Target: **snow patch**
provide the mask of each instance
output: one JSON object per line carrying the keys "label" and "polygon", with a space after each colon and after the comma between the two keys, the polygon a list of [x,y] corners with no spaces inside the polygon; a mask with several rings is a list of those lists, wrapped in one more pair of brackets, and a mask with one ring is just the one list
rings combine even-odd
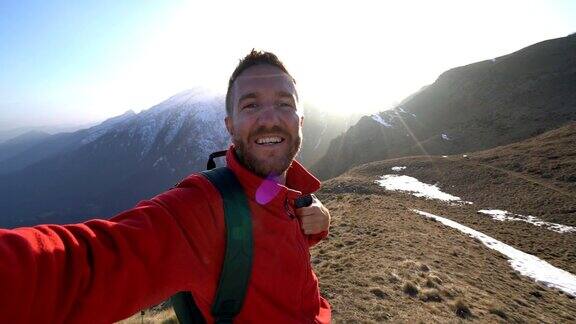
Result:
{"label": "snow patch", "polygon": [[381,179],[374,181],[378,184],[388,190],[408,192],[417,197],[423,197],[427,199],[435,199],[450,202],[457,202],[471,204],[471,202],[462,201],[460,197],[455,196],[442,192],[436,185],[432,185],[420,182],[419,180],[410,176],[390,174],[381,176]]}
{"label": "snow patch", "polygon": [[164,160],[164,157],[162,156],[156,160],[152,166],[154,168],[161,162]]}
{"label": "snow patch", "polygon": [[408,114],[412,116],[412,117],[416,117],[417,116],[413,113],[408,112],[406,111],[401,107],[397,107],[397,109],[401,112],[405,114]]}
{"label": "snow patch", "polygon": [[323,128],[320,135],[318,136],[318,140],[316,144],[315,145],[313,150],[315,151],[317,150],[321,143],[328,126],[328,122],[324,118]]}
{"label": "snow patch", "polygon": [[428,218],[434,219],[445,225],[456,229],[474,238],[476,238],[489,248],[497,251],[509,258],[509,262],[514,270],[518,271],[519,273],[547,286],[559,289],[572,296],[576,296],[576,275],[570,273],[564,270],[557,268],[533,255],[525,253],[482,233],[463,225],[449,219],[419,210],[412,210],[418,214]]}
{"label": "snow patch", "polygon": [[111,131],[118,128],[118,127],[131,121],[136,114],[132,110],[128,110],[124,114],[110,118],[99,124],[88,129],[87,130],[87,135],[79,142],[83,145],[90,143],[96,140]]}
{"label": "snow patch", "polygon": [[510,212],[503,210],[493,209],[495,210],[480,210],[477,212],[491,216],[494,220],[503,221],[521,221],[529,223],[537,226],[546,228],[546,229],[560,233],[565,233],[576,232],[576,227],[569,226],[555,223],[547,222],[542,220],[537,217],[528,215],[528,216],[510,213]]}
{"label": "snow patch", "polygon": [[398,172],[403,170],[407,168],[406,166],[395,166],[390,169],[393,171]]}
{"label": "snow patch", "polygon": [[389,123],[378,114],[374,114],[370,116],[375,121],[383,125],[384,127],[391,128],[393,127],[393,125]]}
{"label": "snow patch", "polygon": [[180,110],[173,116],[171,118],[167,123],[168,129],[164,138],[164,144],[167,145],[171,143],[182,127],[184,123],[189,116],[185,110]]}

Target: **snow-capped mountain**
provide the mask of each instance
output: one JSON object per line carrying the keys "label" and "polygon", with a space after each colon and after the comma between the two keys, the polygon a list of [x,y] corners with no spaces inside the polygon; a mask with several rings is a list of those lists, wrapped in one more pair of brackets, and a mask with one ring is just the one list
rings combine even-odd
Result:
{"label": "snow-capped mountain", "polygon": [[121,210],[131,207],[140,200],[148,198],[163,190],[168,189],[187,174],[204,169],[208,155],[214,151],[226,149],[230,140],[224,126],[224,96],[197,88],[182,92],[151,108],[137,114],[132,111],[110,119],[94,127],[72,133],[54,135],[15,157],[11,161],[27,161],[27,166],[16,171],[9,170],[0,179],[0,207],[4,211],[0,226],[12,226],[45,222],[72,222],[91,217],[109,217]]}

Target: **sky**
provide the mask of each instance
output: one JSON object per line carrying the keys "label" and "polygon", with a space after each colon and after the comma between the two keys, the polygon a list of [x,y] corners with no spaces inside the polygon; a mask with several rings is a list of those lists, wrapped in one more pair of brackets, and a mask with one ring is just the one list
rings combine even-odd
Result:
{"label": "sky", "polygon": [[0,131],[26,126],[82,124],[106,119],[129,110],[139,112],[181,91],[200,86],[225,92],[229,76],[240,59],[253,48],[271,51],[277,54],[297,81],[301,99],[328,111],[344,114],[354,111],[367,113],[389,109],[410,94],[431,83],[443,72],[451,68],[504,55],[541,41],[564,36],[576,32],[576,1],[353,1],[170,1],[110,1],[24,1],[9,0],[0,2]]}

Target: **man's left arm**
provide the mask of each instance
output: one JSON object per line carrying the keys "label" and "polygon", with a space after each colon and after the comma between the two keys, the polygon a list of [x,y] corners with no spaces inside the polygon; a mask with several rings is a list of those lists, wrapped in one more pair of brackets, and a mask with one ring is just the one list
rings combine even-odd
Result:
{"label": "man's left arm", "polygon": [[295,209],[296,215],[300,218],[302,231],[307,236],[308,240],[309,246],[313,246],[329,235],[328,234],[331,218],[329,210],[323,205],[319,199],[314,196],[311,206]]}

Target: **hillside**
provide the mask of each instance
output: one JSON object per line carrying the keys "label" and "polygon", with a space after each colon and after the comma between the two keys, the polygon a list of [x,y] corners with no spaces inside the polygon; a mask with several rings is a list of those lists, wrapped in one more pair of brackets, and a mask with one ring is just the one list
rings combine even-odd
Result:
{"label": "hillside", "polygon": [[[572,178],[576,173],[574,145],[576,141],[576,122],[564,127],[525,141],[463,156],[402,158],[363,165],[324,183],[321,198],[330,207],[334,218],[330,238],[312,252],[312,261],[316,266],[322,289],[334,306],[336,322],[355,320],[366,321],[423,322],[458,322],[457,307],[467,305],[471,314],[463,316],[479,322],[572,322],[576,320],[576,302],[574,297],[549,288],[513,271],[505,256],[488,248],[479,241],[418,214],[414,210],[424,211],[451,219],[555,265],[576,275],[576,231],[560,233],[549,227],[519,220],[499,221],[477,211],[484,209],[502,209],[513,213],[536,216],[544,221],[576,226],[576,192]],[[451,203],[415,197],[407,193],[386,190],[373,182],[386,174],[411,176],[425,183],[436,184],[443,191],[472,203]],[[411,292],[409,282],[418,289]],[[537,164],[546,172],[538,172]]]}
{"label": "hillside", "polygon": [[[576,173],[576,152],[571,144],[576,143],[576,122],[563,127],[521,142],[485,151],[456,156],[434,157],[409,157],[369,163],[353,169],[341,177],[328,181],[324,190],[328,192],[334,191],[332,184],[351,177],[357,181],[375,180],[384,173],[389,173],[410,176],[429,184],[438,184],[441,189],[474,204],[470,205],[458,206],[459,210],[468,210],[454,216],[458,222],[471,226],[524,251],[538,256],[576,274],[576,233],[567,235],[549,231],[541,231],[542,227],[534,226],[525,222],[499,222],[477,213],[480,209],[505,210],[515,214],[536,217],[544,221],[576,227],[576,189],[572,180]],[[400,171],[391,171],[393,166],[401,166],[406,168]],[[512,228],[519,230],[522,234],[518,235]],[[536,167],[546,172],[537,171]]]}
{"label": "hillside", "polygon": [[29,131],[8,140],[0,143],[0,161],[5,160],[17,155],[26,150],[50,136],[49,134],[44,132],[38,131]]}
{"label": "hillside", "polygon": [[556,128],[576,119],[576,55],[576,34],[538,43],[508,55],[452,69],[442,74],[435,82],[404,101],[395,109],[364,117],[344,134],[333,140],[326,155],[311,168],[321,179],[327,179],[341,174],[350,168],[367,162],[416,155],[447,155],[482,150],[523,140]]}

